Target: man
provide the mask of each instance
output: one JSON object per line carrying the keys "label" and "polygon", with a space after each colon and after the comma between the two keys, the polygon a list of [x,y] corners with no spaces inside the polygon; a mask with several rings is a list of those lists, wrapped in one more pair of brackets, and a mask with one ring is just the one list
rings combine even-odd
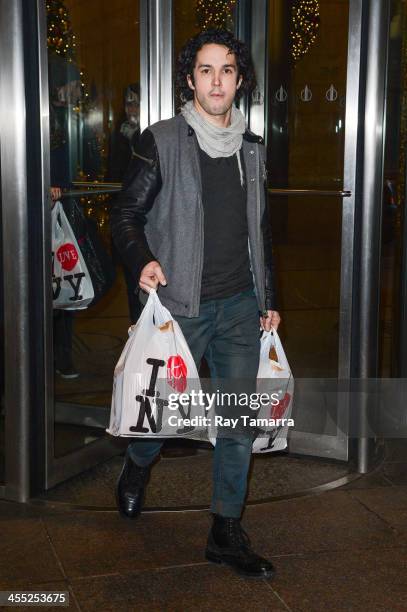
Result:
{"label": "man", "polygon": [[106,180],[114,182],[121,182],[123,179],[140,136],[140,87],[139,83],[132,83],[125,89],[124,96],[124,110],[116,124],[110,138],[107,167]]}
{"label": "man", "polygon": [[[114,129],[110,139],[109,148],[106,180],[114,182],[122,182],[137,145],[140,137],[140,125],[139,121],[140,109],[140,87],[139,83],[132,83],[126,89],[124,93],[124,112]],[[127,291],[130,319],[132,324],[136,323],[141,313],[141,304],[138,295],[138,279],[136,280],[128,266],[124,265],[123,268]],[[113,248],[113,260],[117,259],[122,264],[121,259],[117,256],[117,252]]]}
{"label": "man", "polygon": [[[151,126],[142,134],[136,157],[137,161],[126,178],[123,190],[112,215],[112,233],[118,248],[145,293],[158,286],[160,299],[179,323],[198,367],[203,355],[207,361],[213,378],[239,383],[243,378],[251,381],[254,389],[259,360],[259,310],[262,329],[278,328],[280,315],[275,311],[269,226],[266,210],[264,149],[263,140],[246,130],[244,118],[233,102],[243,92],[250,92],[256,83],[248,49],[228,31],[208,30],[197,35],[186,44],[179,57],[177,80],[182,99],[187,100],[178,116]],[[214,453],[212,512],[215,518],[208,539],[206,558],[217,563],[226,563],[242,574],[256,577],[273,576],[273,564],[254,553],[240,523],[247,487],[247,476],[251,458],[252,436],[244,433],[239,436],[218,436]],[[151,464],[159,453],[162,441],[139,439],[130,443],[117,489],[118,508],[123,516],[133,518],[140,513],[144,490]]]}

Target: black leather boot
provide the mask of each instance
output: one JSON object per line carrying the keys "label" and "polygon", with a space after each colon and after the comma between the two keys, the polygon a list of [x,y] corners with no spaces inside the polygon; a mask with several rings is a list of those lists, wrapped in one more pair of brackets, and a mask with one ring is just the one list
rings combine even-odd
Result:
{"label": "black leather boot", "polygon": [[214,520],[212,528],[209,534],[205,556],[210,561],[217,563],[223,563],[229,565],[239,574],[251,577],[273,577],[275,573],[275,569],[271,563],[258,555],[251,550],[249,538],[241,526],[240,519],[224,517],[219,515],[214,515]]}
{"label": "black leather boot", "polygon": [[145,487],[150,473],[150,466],[144,467],[140,467],[132,461],[130,457],[126,456],[124,463],[116,488],[116,499],[120,515],[124,518],[133,519],[137,517],[141,512],[144,496]]}

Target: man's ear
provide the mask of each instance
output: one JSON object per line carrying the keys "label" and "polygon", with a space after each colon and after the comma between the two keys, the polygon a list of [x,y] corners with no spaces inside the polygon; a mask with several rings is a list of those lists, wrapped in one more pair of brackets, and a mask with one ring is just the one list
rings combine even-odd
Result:
{"label": "man's ear", "polygon": [[187,77],[187,82],[190,89],[195,90],[195,88],[192,80],[191,75],[188,74]]}
{"label": "man's ear", "polygon": [[237,89],[239,89],[242,83],[243,79],[242,75],[240,75],[237,85]]}

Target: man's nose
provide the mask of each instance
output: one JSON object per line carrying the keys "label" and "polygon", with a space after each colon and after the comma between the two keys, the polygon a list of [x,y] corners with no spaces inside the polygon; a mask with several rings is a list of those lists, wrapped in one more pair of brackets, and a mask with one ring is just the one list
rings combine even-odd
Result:
{"label": "man's nose", "polygon": [[220,73],[214,73],[213,78],[213,84],[214,86],[218,86],[221,85],[221,77]]}

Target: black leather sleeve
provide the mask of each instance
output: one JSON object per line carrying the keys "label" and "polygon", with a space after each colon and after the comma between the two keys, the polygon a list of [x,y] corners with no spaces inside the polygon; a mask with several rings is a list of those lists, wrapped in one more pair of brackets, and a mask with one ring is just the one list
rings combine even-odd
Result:
{"label": "black leather sleeve", "polygon": [[273,259],[272,247],[271,226],[268,208],[267,188],[265,186],[266,196],[265,202],[266,203],[261,226],[263,236],[265,271],[265,302],[266,310],[277,310],[277,305],[275,285],[275,277]]}
{"label": "black leather sleeve", "polygon": [[155,199],[161,188],[162,182],[158,152],[152,131],[146,129],[141,136],[130,163],[123,182],[123,188],[116,198],[111,211],[110,221],[113,240],[124,262],[128,267],[138,283],[143,266],[156,259],[149,247],[145,234],[144,227],[147,220],[146,216],[153,206]]}

